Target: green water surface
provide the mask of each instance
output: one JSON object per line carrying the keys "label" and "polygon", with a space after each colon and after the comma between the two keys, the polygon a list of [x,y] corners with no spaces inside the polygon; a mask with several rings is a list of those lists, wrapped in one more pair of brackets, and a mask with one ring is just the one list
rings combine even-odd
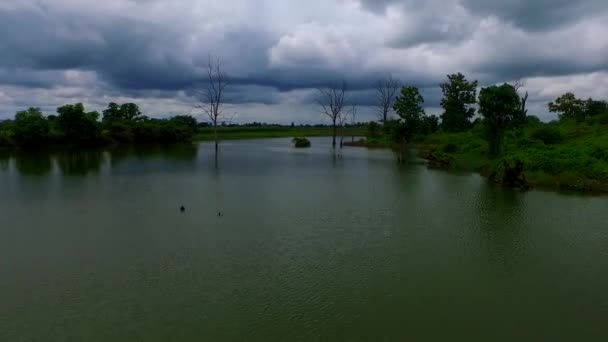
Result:
{"label": "green water surface", "polygon": [[405,165],[398,165],[390,151],[350,148],[334,154],[327,138],[312,138],[312,149],[293,149],[289,139],[223,142],[216,168],[211,145],[81,151],[11,153],[0,151],[0,341],[498,341],[608,341],[608,198],[570,195],[538,191],[524,193],[493,186],[478,176],[430,170],[414,159]]}

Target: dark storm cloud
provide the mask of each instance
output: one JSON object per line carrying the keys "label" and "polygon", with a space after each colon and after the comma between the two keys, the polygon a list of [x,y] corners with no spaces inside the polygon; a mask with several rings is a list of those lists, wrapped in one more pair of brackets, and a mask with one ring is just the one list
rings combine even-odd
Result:
{"label": "dark storm cloud", "polygon": [[507,0],[461,0],[464,6],[473,13],[484,15],[494,15],[521,28],[532,31],[543,31],[577,22],[583,18],[595,16],[606,12],[608,7],[606,0],[580,0],[576,1],[568,0]]}
{"label": "dark storm cloud", "polygon": [[53,87],[62,76],[62,72],[56,70],[36,71],[28,69],[14,68],[5,69],[0,67],[0,84],[21,86],[31,88],[48,88]]}
{"label": "dark storm cloud", "polygon": [[576,74],[581,74],[590,73],[608,70],[608,60],[596,62],[587,62],[584,60],[575,60],[564,57],[540,57],[534,56],[527,59],[522,57],[505,60],[494,60],[478,66],[475,71],[481,74],[480,79],[486,83],[494,83],[528,77],[561,76]]}
{"label": "dark storm cloud", "polygon": [[0,41],[2,45],[0,52],[0,61],[3,66],[26,68],[33,70],[53,70],[80,69],[96,71],[100,77],[119,87],[139,89],[179,89],[200,78],[200,74],[180,54],[180,36],[159,25],[118,18],[107,20],[100,18],[78,17],[30,11],[8,12],[0,12]]}
{"label": "dark storm cloud", "polygon": [[[48,13],[22,10],[18,12],[0,12],[0,61],[1,65],[22,70],[8,76],[8,72],[1,73],[4,83],[36,87],[51,85],[54,72],[69,69],[78,69],[95,71],[101,80],[130,94],[142,90],[175,90],[201,88],[206,80],[205,68],[210,51],[196,51],[197,55],[187,55],[185,35],[166,26],[124,18],[71,17],[55,13]],[[238,31],[226,32],[223,36],[223,43],[219,50],[223,50],[222,58],[226,69],[230,69],[230,82],[235,85],[273,87],[282,91],[303,88],[324,86],[334,80],[349,77],[355,79],[351,82],[354,88],[364,88],[369,80],[361,77],[345,76],[343,72],[332,70],[308,68],[268,69],[268,50],[277,38],[265,32],[252,31]],[[258,100],[262,103],[273,103],[277,100],[271,95],[265,98],[258,90],[254,96],[249,90],[240,97],[233,94],[234,101]],[[245,87],[236,87],[234,92]]]}
{"label": "dark storm cloud", "polygon": [[[446,4],[454,3],[460,5],[473,14],[485,16],[495,16],[505,21],[527,30],[534,31],[543,31],[577,22],[583,18],[607,13],[608,7],[605,0],[581,0],[577,1],[567,0],[361,0],[363,7],[375,13],[383,13],[388,6],[399,6],[407,11],[415,11],[423,7],[435,7],[439,12],[443,10],[443,16],[448,17],[454,14],[446,11]],[[433,21],[427,23],[432,25]]]}
{"label": "dark storm cloud", "polygon": [[[498,83],[519,78],[571,76],[608,70],[608,45],[603,38],[608,32],[607,1],[523,0],[362,0],[359,7],[355,1],[338,0],[332,1],[310,0],[304,5],[294,2],[227,0],[223,2],[188,0],[106,0],[102,2],[70,0],[0,0],[0,102],[12,101],[6,109],[29,100],[33,105],[82,100],[97,106],[119,97],[132,102],[139,98],[169,107],[181,103],[179,110],[192,107],[194,90],[205,87],[207,58],[211,54],[222,58],[231,86],[226,98],[235,106],[250,103],[272,106],[288,103],[314,104],[314,89],[345,80],[354,103],[365,106],[373,104],[373,84],[390,73],[405,84],[421,87],[428,106],[438,107],[440,96],[438,85],[448,73],[462,72],[484,84]],[[303,15],[313,7],[318,8],[319,16]],[[299,90],[300,99],[289,100]]]}

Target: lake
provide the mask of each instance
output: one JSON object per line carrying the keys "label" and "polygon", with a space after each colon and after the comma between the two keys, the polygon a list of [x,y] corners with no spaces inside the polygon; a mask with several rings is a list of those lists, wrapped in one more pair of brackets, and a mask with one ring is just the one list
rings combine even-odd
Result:
{"label": "lake", "polygon": [[289,139],[222,142],[216,168],[210,144],[157,148],[127,148],[102,151],[13,154],[0,151],[0,341],[366,341],[429,340],[608,341],[608,198],[535,191],[524,193],[494,186],[479,176],[430,170],[418,159],[399,166],[390,151],[349,148],[334,154],[328,138],[312,138],[312,149],[293,149]]}

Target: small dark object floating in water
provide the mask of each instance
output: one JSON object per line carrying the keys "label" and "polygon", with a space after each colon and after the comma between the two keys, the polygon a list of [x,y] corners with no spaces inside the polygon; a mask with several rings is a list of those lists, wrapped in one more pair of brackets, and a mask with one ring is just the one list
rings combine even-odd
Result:
{"label": "small dark object floating in water", "polygon": [[218,212],[218,217],[222,217],[223,215],[223,213],[222,212]]}
{"label": "small dark object floating in water", "polygon": [[183,206],[181,206],[180,209],[181,212],[184,212],[185,211],[185,207]]}

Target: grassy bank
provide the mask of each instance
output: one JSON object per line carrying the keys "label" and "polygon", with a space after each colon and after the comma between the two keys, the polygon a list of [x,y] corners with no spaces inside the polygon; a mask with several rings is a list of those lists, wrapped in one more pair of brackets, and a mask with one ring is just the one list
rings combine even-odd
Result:
{"label": "grassy bank", "polygon": [[579,123],[569,121],[544,124],[540,123],[529,124],[521,130],[508,132],[505,138],[502,156],[498,158],[490,158],[487,153],[488,146],[481,128],[462,133],[438,133],[428,136],[421,144],[423,153],[431,152],[436,156],[449,161],[451,169],[474,171],[486,176],[501,172],[505,161],[511,163],[522,161],[525,166],[525,174],[529,183],[534,186],[556,188],[566,190],[608,192],[608,119],[599,118],[594,121]]}
{"label": "grassy bank", "polygon": [[[269,126],[254,127],[237,126],[233,127],[218,127],[218,133],[220,140],[239,140],[248,139],[271,138],[315,137],[332,136],[332,131],[331,127],[313,127]],[[213,128],[208,127],[206,128],[200,128],[196,137],[197,140],[206,141],[214,140]],[[364,127],[347,127],[345,130],[345,140],[350,140],[350,136],[363,136],[366,132]]]}

